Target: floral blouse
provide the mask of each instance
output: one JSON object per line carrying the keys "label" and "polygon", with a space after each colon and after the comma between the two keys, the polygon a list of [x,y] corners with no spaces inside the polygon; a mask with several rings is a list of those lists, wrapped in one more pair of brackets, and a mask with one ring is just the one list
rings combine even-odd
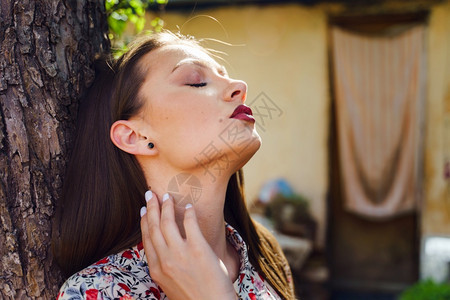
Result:
{"label": "floral blouse", "polygon": [[[151,279],[142,243],[134,247],[116,254],[111,255],[86,268],[71,276],[62,286],[56,300],[71,299],[86,299],[90,300],[99,299],[107,300],[114,299],[126,300],[131,299],[154,299],[168,300],[162,289]],[[236,249],[240,257],[240,268],[238,277],[234,283],[234,287],[239,299],[246,300],[262,300],[269,299],[273,300],[280,299],[276,292],[258,273],[254,268],[249,261],[246,245],[242,238],[236,230],[226,223],[227,239]]]}

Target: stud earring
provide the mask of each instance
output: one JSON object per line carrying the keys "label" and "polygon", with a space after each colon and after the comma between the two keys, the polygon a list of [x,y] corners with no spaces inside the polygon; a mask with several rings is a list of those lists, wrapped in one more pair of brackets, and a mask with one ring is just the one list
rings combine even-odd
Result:
{"label": "stud earring", "polygon": [[155,148],[154,147],[154,145],[151,141],[149,144],[148,142],[148,147],[151,149]]}

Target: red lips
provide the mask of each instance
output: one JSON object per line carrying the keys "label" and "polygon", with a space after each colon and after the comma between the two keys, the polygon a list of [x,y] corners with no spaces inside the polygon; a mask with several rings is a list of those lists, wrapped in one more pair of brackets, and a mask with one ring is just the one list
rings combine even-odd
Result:
{"label": "red lips", "polygon": [[235,110],[233,112],[230,117],[231,118],[248,121],[254,123],[255,121],[254,117],[253,116],[251,108],[245,105],[241,104],[242,105],[237,106]]}

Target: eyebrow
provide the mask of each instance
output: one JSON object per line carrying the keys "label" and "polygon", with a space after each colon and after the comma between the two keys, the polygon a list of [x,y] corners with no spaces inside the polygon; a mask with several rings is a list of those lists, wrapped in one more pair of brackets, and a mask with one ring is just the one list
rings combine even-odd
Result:
{"label": "eyebrow", "polygon": [[[172,73],[178,68],[183,65],[190,64],[196,65],[201,67],[203,68],[207,68],[216,69],[216,68],[217,67],[212,64],[207,64],[201,61],[193,59],[189,59],[187,60],[183,60],[178,63],[173,69],[171,72]],[[219,67],[217,68],[218,73],[225,76],[227,73],[225,68],[223,65],[219,65]]]}

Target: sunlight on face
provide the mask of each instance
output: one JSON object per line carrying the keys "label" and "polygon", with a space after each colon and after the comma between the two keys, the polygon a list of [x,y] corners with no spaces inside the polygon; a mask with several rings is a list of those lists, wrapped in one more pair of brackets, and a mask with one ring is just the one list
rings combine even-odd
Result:
{"label": "sunlight on face", "polygon": [[255,129],[254,120],[249,109],[243,106],[247,91],[247,86],[245,82],[229,78],[224,67],[220,65],[215,61],[204,51],[199,48],[187,45],[166,45],[146,55],[141,62],[148,71],[145,81],[139,93],[145,101],[144,108],[138,117],[142,119],[148,135],[159,147],[161,158],[172,167],[181,170],[190,170],[210,164],[224,163],[219,171],[231,175],[244,165],[259,148],[261,143],[260,138]]}

